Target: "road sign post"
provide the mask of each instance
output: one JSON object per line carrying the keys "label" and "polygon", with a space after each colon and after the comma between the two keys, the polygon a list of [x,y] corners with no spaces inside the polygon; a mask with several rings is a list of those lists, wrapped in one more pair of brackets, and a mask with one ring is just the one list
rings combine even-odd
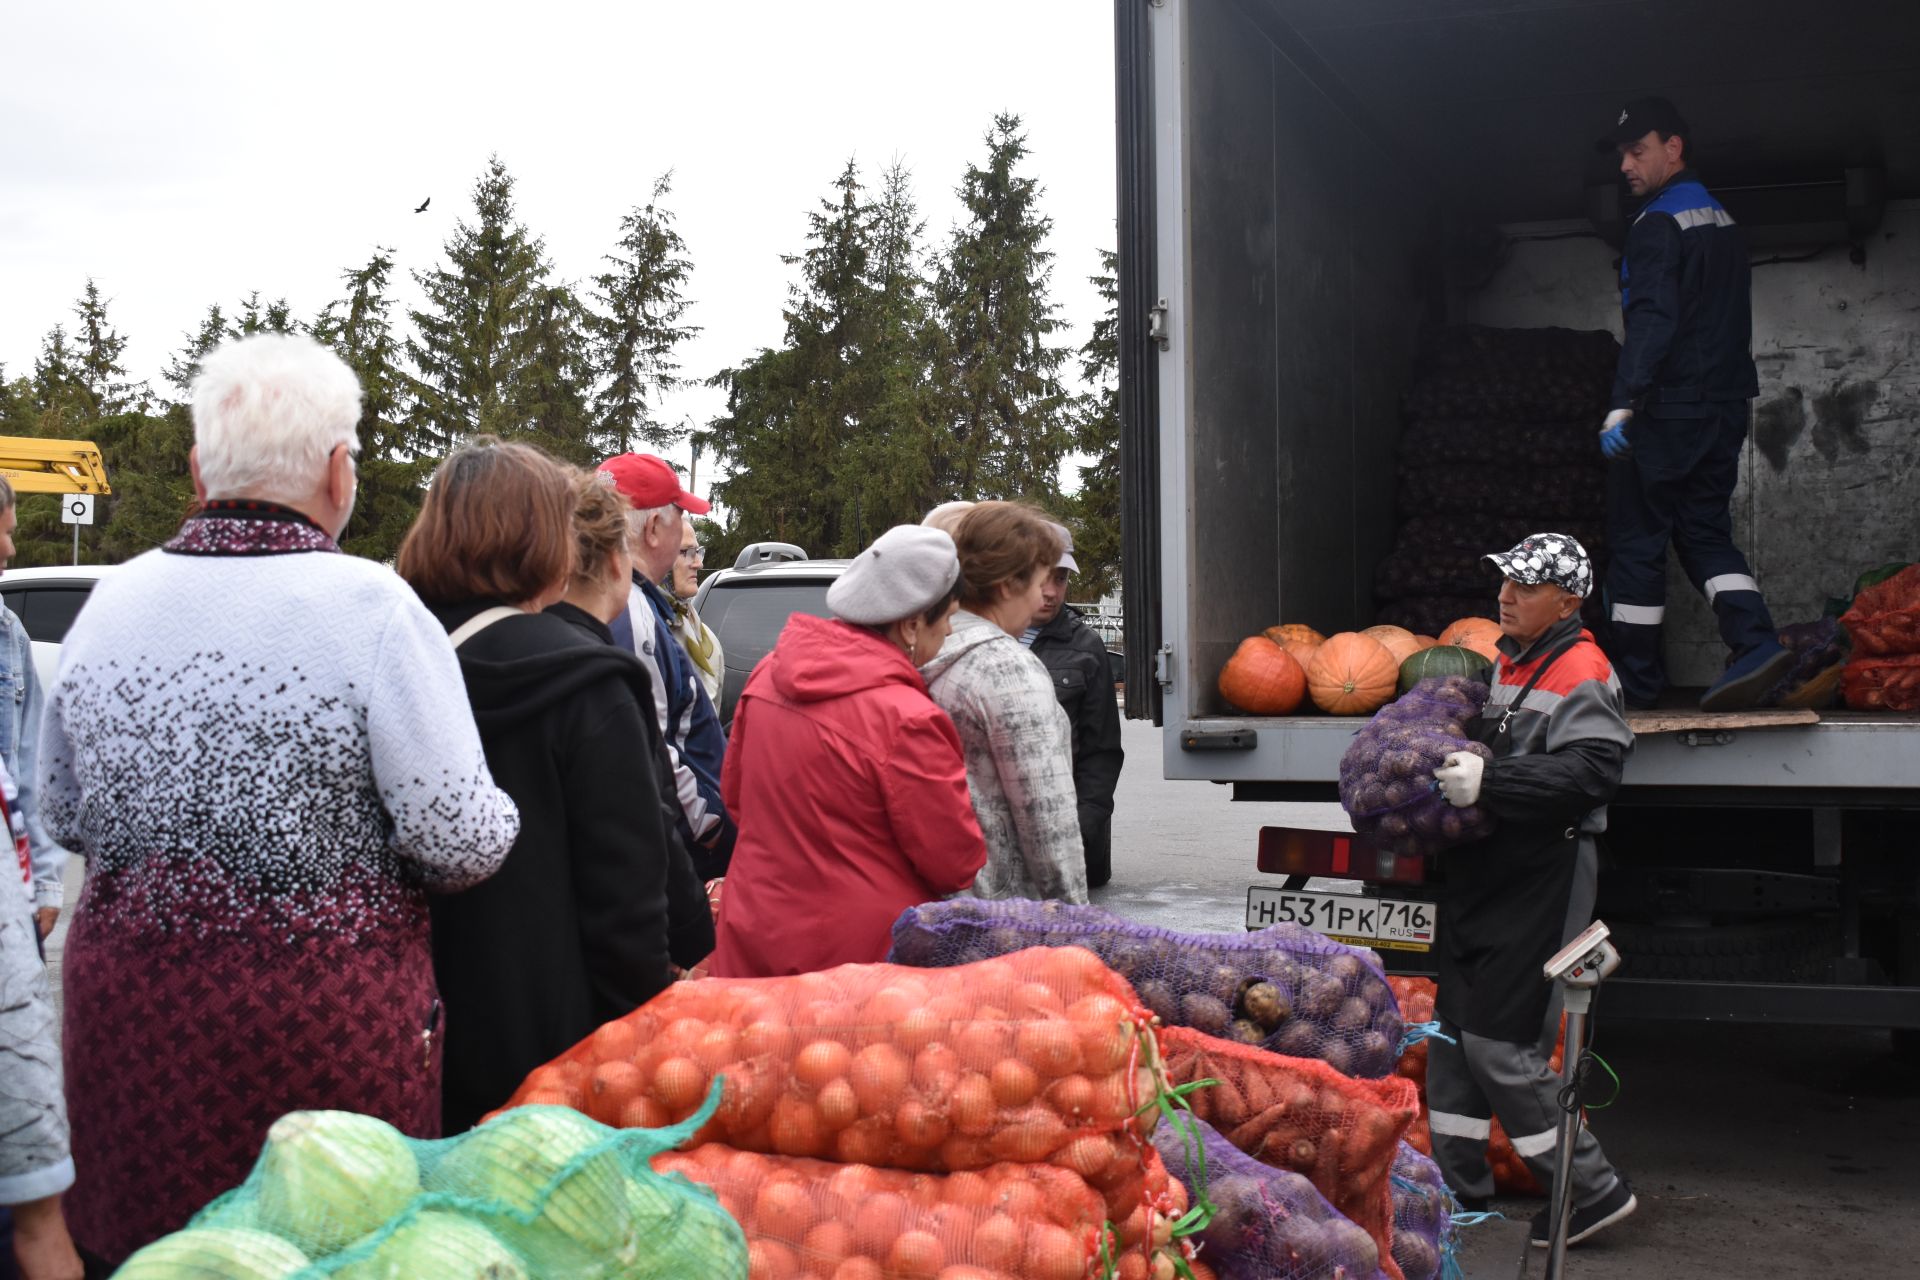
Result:
{"label": "road sign post", "polygon": [[71,494],[62,498],[62,522],[73,525],[73,565],[78,565],[80,525],[94,523],[94,494]]}

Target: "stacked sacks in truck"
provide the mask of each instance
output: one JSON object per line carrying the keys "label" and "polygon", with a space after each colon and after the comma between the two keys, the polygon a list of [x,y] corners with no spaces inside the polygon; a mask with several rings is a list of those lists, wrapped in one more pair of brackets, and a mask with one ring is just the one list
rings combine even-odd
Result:
{"label": "stacked sacks in truck", "polygon": [[1379,621],[1433,636],[1459,616],[1492,616],[1494,576],[1478,557],[1545,527],[1569,532],[1585,545],[1599,573],[1604,570],[1605,462],[1597,447],[1597,428],[1605,413],[1619,346],[1609,333],[1556,329],[1496,329],[1466,326],[1440,330],[1427,345],[1415,380],[1403,398],[1404,430],[1397,451],[1397,532],[1394,548],[1377,568],[1375,586]]}
{"label": "stacked sacks in truck", "polygon": [[1858,710],[1920,711],[1920,565],[1911,565],[1859,591],[1840,621],[1851,641],[1852,656],[1843,669],[1842,684],[1847,706]]}

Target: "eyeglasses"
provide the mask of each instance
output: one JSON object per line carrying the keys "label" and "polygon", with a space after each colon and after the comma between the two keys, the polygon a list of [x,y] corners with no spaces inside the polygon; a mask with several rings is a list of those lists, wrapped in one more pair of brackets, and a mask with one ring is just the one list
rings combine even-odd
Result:
{"label": "eyeglasses", "polygon": [[676,554],[680,559],[698,562],[703,560],[705,548],[696,544],[696,545],[680,548]]}

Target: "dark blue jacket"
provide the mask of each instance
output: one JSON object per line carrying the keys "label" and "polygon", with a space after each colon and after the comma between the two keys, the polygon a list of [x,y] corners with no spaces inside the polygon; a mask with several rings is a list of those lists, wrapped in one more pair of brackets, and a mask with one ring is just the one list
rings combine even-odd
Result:
{"label": "dark blue jacket", "polygon": [[1695,418],[1708,416],[1711,402],[1748,400],[1758,395],[1757,378],[1751,355],[1750,269],[1744,235],[1724,209],[1691,172],[1683,170],[1645,202],[1629,229],[1620,272],[1625,335],[1612,393],[1611,408],[1636,410],[1654,418]]}
{"label": "dark blue jacket", "polygon": [[653,678],[654,707],[675,771],[675,791],[680,813],[680,834],[703,880],[723,875],[735,831],[722,799],[719,784],[726,743],[715,708],[699,682],[693,663],[672,632],[672,604],[664,589],[636,574],[629,598],[629,609],[610,624],[615,643],[636,652]]}

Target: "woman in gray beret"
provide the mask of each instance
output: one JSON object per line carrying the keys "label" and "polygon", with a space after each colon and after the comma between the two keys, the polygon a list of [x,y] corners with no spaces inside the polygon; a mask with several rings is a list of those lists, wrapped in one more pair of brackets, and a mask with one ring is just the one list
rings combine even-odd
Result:
{"label": "woman in gray beret", "polygon": [[775,976],[885,959],[899,912],[968,888],[986,861],[986,846],[970,801],[962,746],[952,721],[931,699],[919,668],[942,650],[956,606],[960,572],[954,541],[939,529],[905,525],[889,530],[856,557],[826,595],[833,619],[794,614],[771,653],[754,669],[735,711],[722,779],[723,799],[740,824],[708,971],[724,977]]}

